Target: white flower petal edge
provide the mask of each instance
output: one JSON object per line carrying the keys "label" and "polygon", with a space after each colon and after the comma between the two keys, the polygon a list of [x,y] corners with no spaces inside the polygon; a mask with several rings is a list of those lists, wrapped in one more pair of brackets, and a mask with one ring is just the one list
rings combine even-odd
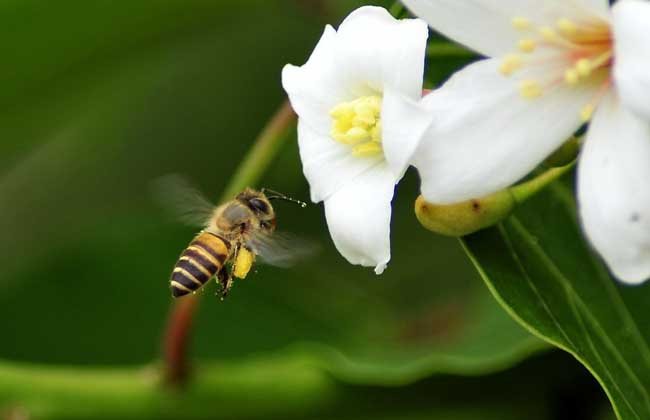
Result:
{"label": "white flower petal edge", "polygon": [[549,90],[544,96],[532,100],[521,97],[516,84],[498,72],[499,62],[493,58],[471,64],[458,72],[440,88],[425,97],[420,103],[431,115],[442,117],[434,122],[426,134],[414,156],[412,163],[419,171],[422,181],[421,191],[427,201],[440,204],[449,204],[486,195],[511,185],[523,177],[567,139],[580,124],[579,110],[593,94],[593,88],[557,89]]}
{"label": "white flower petal edge", "polygon": [[411,19],[397,20],[381,7],[366,6],[353,11],[341,24],[337,33],[337,70],[345,79],[345,84],[358,96],[380,93],[388,86],[414,99],[421,97],[428,31],[427,23],[420,19]]}
{"label": "white flower petal edge", "polygon": [[552,24],[561,17],[571,17],[579,15],[585,8],[606,16],[609,7],[608,0],[448,0],[402,0],[405,5],[416,15],[426,20],[433,29],[452,39],[486,56],[497,56],[509,52],[521,35],[512,27],[512,19],[518,16],[527,16],[540,25]]}
{"label": "white flower petal edge", "polygon": [[650,119],[650,2],[637,0],[622,0],[615,4],[612,10],[616,60],[614,68],[614,75],[621,100],[629,108],[646,119]]}
{"label": "white flower petal edge", "polygon": [[419,105],[418,101],[414,101],[391,88],[387,88],[384,92],[382,111],[383,131],[383,146],[387,163],[397,180],[401,179],[408,168],[415,152],[422,138],[432,122],[432,114]]}
{"label": "white flower petal edge", "polygon": [[336,31],[328,25],[307,62],[303,66],[299,67],[288,64],[282,69],[282,85],[290,97],[292,107],[302,120],[309,125],[311,129],[323,135],[327,135],[330,131],[331,121],[329,110],[343,99],[350,96],[342,82],[340,73],[336,70]]}
{"label": "white flower petal edge", "polygon": [[395,186],[394,177],[386,163],[381,163],[363,174],[334,194],[325,201],[325,212],[331,236],[337,249],[350,263],[365,266],[374,266],[376,274],[382,274],[390,258],[390,234],[391,204]]}
{"label": "white flower petal edge", "polygon": [[326,136],[331,128],[330,110],[339,103],[363,96],[381,93],[386,84],[415,99],[421,95],[428,28],[425,22],[419,19],[396,20],[382,7],[365,6],[353,11],[342,23],[338,31],[328,25],[308,61],[302,66],[285,65],[282,72],[282,83],[297,114],[315,131]]}
{"label": "white flower petal edge", "polygon": [[612,93],[600,106],[591,124],[579,163],[578,178],[578,196],[580,213],[583,226],[591,242],[617,278],[626,283],[639,284],[650,277],[650,123],[639,118],[618,103],[617,99]]}
{"label": "white flower petal edge", "polygon": [[310,185],[311,200],[316,203],[325,200],[352,180],[383,161],[382,156],[360,158],[353,156],[350,152],[349,146],[336,142],[328,136],[324,136],[312,130],[301,117],[298,122],[298,133],[299,151],[303,167],[303,172]]}

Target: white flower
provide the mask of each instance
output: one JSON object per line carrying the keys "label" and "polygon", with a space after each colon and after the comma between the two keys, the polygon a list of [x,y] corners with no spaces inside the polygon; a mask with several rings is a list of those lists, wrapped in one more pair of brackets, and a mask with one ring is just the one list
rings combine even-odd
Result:
{"label": "white flower", "polygon": [[458,72],[437,91],[424,98],[420,105],[438,119],[426,134],[412,161],[421,174],[423,196],[433,203],[451,203],[485,195],[509,186],[527,174],[585,122],[591,121],[579,163],[578,196],[582,223],[589,239],[618,278],[629,283],[639,283],[650,277],[650,2],[641,0],[619,0],[612,8],[606,0],[403,0],[406,5],[439,32],[491,58],[477,62]]}
{"label": "white flower", "polygon": [[410,144],[399,139],[403,130],[412,128],[422,134],[431,119],[396,98],[406,97],[414,101],[421,98],[426,44],[428,29],[426,23],[420,19],[396,20],[384,9],[376,7],[363,7],[348,15],[337,31],[328,25],[307,63],[300,67],[286,65],[282,73],[282,83],[298,116],[298,140],[304,173],[310,185],[312,202],[323,201],[330,233],[339,252],[351,263],[366,266],[374,266],[378,275],[384,270],[390,258],[390,232],[391,204],[395,185],[402,177],[417,143]]}

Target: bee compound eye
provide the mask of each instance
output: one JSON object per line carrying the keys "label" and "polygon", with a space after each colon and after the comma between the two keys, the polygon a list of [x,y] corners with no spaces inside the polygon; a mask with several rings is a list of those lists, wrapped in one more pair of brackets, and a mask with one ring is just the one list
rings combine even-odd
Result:
{"label": "bee compound eye", "polygon": [[250,208],[255,211],[260,213],[267,214],[269,211],[269,207],[267,203],[260,199],[256,198],[253,198],[248,201],[249,205]]}

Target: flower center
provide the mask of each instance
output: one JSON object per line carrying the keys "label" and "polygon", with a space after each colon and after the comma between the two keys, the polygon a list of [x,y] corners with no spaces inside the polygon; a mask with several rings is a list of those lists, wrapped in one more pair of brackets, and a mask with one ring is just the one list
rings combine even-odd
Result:
{"label": "flower center", "polygon": [[382,97],[375,95],[361,97],[352,101],[340,103],[330,110],[330,114],[333,119],[331,134],[332,138],[341,143],[352,146],[352,154],[359,157],[374,156],[383,153],[381,142],[381,121],[380,117],[382,101]]}
{"label": "flower center", "polygon": [[517,43],[518,53],[510,54],[504,57],[499,70],[503,74],[508,76],[527,66],[535,66],[539,77],[519,79],[520,94],[525,98],[534,99],[543,95],[547,89],[562,85],[574,88],[586,84],[599,86],[592,100],[581,108],[581,117],[585,122],[591,119],[596,106],[609,87],[611,69],[613,62],[613,41],[609,23],[596,17],[588,17],[580,21],[575,21],[565,18],[558,19],[554,27],[538,27],[525,17],[515,17],[512,21],[513,26],[524,35]]}

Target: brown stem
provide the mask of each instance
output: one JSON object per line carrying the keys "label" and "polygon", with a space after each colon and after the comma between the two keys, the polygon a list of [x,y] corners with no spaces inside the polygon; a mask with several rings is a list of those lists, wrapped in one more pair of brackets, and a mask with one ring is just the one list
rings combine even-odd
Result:
{"label": "brown stem", "polygon": [[[247,187],[254,185],[267,168],[288,136],[282,135],[296,122],[296,116],[287,100],[268,122],[255,141],[252,147],[235,172],[230,183],[223,192],[222,201],[230,200],[237,193]],[[189,378],[190,370],[188,356],[190,334],[191,334],[194,315],[197,309],[199,301],[198,295],[189,295],[178,300],[173,303],[164,334],[162,348],[164,367],[164,380],[167,385],[178,387],[184,385]]]}
{"label": "brown stem", "polygon": [[163,353],[165,369],[164,372],[164,379],[165,383],[171,386],[179,386],[185,383],[189,376],[189,367],[187,355],[189,344],[189,338],[191,331],[194,312],[195,314],[199,301],[196,295],[191,295],[174,302],[168,321],[163,343]]}

